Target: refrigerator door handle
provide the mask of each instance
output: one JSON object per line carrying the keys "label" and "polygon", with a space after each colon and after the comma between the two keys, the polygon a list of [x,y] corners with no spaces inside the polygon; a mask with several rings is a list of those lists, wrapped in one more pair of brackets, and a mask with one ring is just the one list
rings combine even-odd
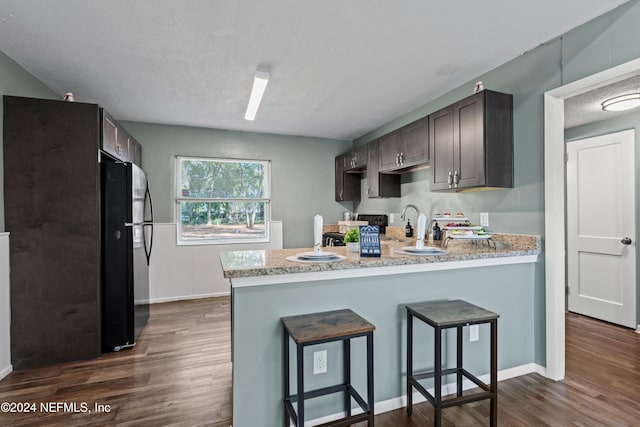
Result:
{"label": "refrigerator door handle", "polygon": [[149,241],[149,245],[147,248],[147,242],[146,235],[145,233],[144,240],[144,245],[145,253],[147,261],[147,265],[149,266],[151,253],[152,252],[153,240],[154,228],[152,223],[146,223],[142,226],[145,227],[150,227],[151,229],[150,239]]}
{"label": "refrigerator door handle", "polygon": [[[153,224],[154,217],[153,210],[153,204],[149,188],[148,181],[146,185],[145,198],[145,205],[144,219],[144,227],[150,227],[151,229],[150,239],[148,249],[147,246],[146,234],[144,237],[144,242],[145,252],[147,260],[147,266],[150,262],[150,258],[152,250],[153,242],[153,235],[154,231]],[[151,219],[149,220],[146,219],[146,202],[147,198],[149,201],[149,208]]]}
{"label": "refrigerator door handle", "polygon": [[146,200],[148,197],[151,217],[150,221],[146,219],[146,211],[145,214],[145,218],[143,218],[144,222],[147,223],[151,223],[154,221],[153,204],[150,191],[149,188],[148,181],[147,183],[145,195],[145,210],[146,208]]}

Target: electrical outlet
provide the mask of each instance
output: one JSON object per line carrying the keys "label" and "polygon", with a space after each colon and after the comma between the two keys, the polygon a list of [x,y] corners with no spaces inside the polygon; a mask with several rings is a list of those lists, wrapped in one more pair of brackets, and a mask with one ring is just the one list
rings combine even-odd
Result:
{"label": "electrical outlet", "polygon": [[388,219],[390,224],[394,224],[395,222],[395,215],[393,213],[389,213]]}
{"label": "electrical outlet", "polygon": [[488,212],[481,212],[480,215],[480,225],[484,227],[488,227],[489,225],[489,216]]}
{"label": "electrical outlet", "polygon": [[321,351],[313,352],[313,359],[314,363],[313,368],[313,374],[315,375],[327,372],[327,353],[326,349]]}
{"label": "electrical outlet", "polygon": [[477,341],[479,340],[479,325],[475,324],[477,325],[470,325],[470,342]]}

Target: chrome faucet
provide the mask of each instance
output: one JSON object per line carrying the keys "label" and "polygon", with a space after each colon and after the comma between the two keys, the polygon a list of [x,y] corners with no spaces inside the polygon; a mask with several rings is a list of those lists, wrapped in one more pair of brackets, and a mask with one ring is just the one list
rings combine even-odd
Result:
{"label": "chrome faucet", "polygon": [[[405,219],[406,212],[408,208],[413,208],[416,212],[418,218],[420,214],[420,212],[419,210],[415,205],[411,204],[407,204],[403,209],[400,218],[400,220],[404,221]],[[417,218],[416,220],[416,225],[417,223]]]}

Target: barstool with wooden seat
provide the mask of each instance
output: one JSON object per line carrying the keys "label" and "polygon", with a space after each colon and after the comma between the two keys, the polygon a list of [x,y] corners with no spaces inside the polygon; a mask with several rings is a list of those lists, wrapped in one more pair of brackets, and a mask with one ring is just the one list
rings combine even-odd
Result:
{"label": "barstool with wooden seat", "polygon": [[[369,426],[374,426],[373,365],[373,332],[376,327],[349,309],[341,310],[285,317],[281,319],[283,327],[284,394],[284,425],[288,427],[291,419],[295,426],[303,426],[305,413],[304,400],[339,392],[344,392],[345,417],[322,425],[325,426],[343,426],[367,420]],[[335,341],[343,341],[343,383],[337,385],[309,391],[304,391],[303,351],[305,347]],[[367,401],[364,400],[351,384],[351,338],[366,337],[367,347],[366,353],[367,373]],[[296,356],[297,394],[290,395],[290,370],[289,343],[291,337],[296,344]],[[364,412],[356,415],[351,414],[351,401],[352,397]],[[292,402],[297,402],[297,414],[294,407]]]}
{"label": "barstool with wooden seat", "polygon": [[[411,304],[406,305],[407,315],[407,413],[410,417],[412,413],[412,387],[422,394],[435,408],[434,425],[441,426],[442,410],[444,408],[486,399],[490,399],[490,426],[497,426],[497,320],[499,315],[461,300],[450,301],[434,301]],[[490,323],[490,385],[486,384],[463,368],[463,347],[462,330],[464,326]],[[414,317],[426,323],[434,328],[435,347],[434,352],[434,370],[418,374],[413,372],[413,321]],[[442,369],[442,330],[456,328],[457,332],[457,355],[455,368]],[[456,397],[442,400],[442,375],[456,374]],[[463,377],[470,380],[484,391],[463,396],[462,384]],[[434,378],[434,395],[430,394],[418,381],[427,378]]]}

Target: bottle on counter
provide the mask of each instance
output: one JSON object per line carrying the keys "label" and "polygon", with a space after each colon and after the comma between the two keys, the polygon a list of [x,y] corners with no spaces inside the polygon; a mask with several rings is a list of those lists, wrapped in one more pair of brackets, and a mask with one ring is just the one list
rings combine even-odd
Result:
{"label": "bottle on counter", "polygon": [[442,237],[441,230],[437,222],[436,222],[433,228],[433,240],[436,241],[440,241]]}
{"label": "bottle on counter", "polygon": [[409,220],[407,220],[407,224],[405,228],[405,237],[412,237],[413,235],[413,229],[411,225]]}

